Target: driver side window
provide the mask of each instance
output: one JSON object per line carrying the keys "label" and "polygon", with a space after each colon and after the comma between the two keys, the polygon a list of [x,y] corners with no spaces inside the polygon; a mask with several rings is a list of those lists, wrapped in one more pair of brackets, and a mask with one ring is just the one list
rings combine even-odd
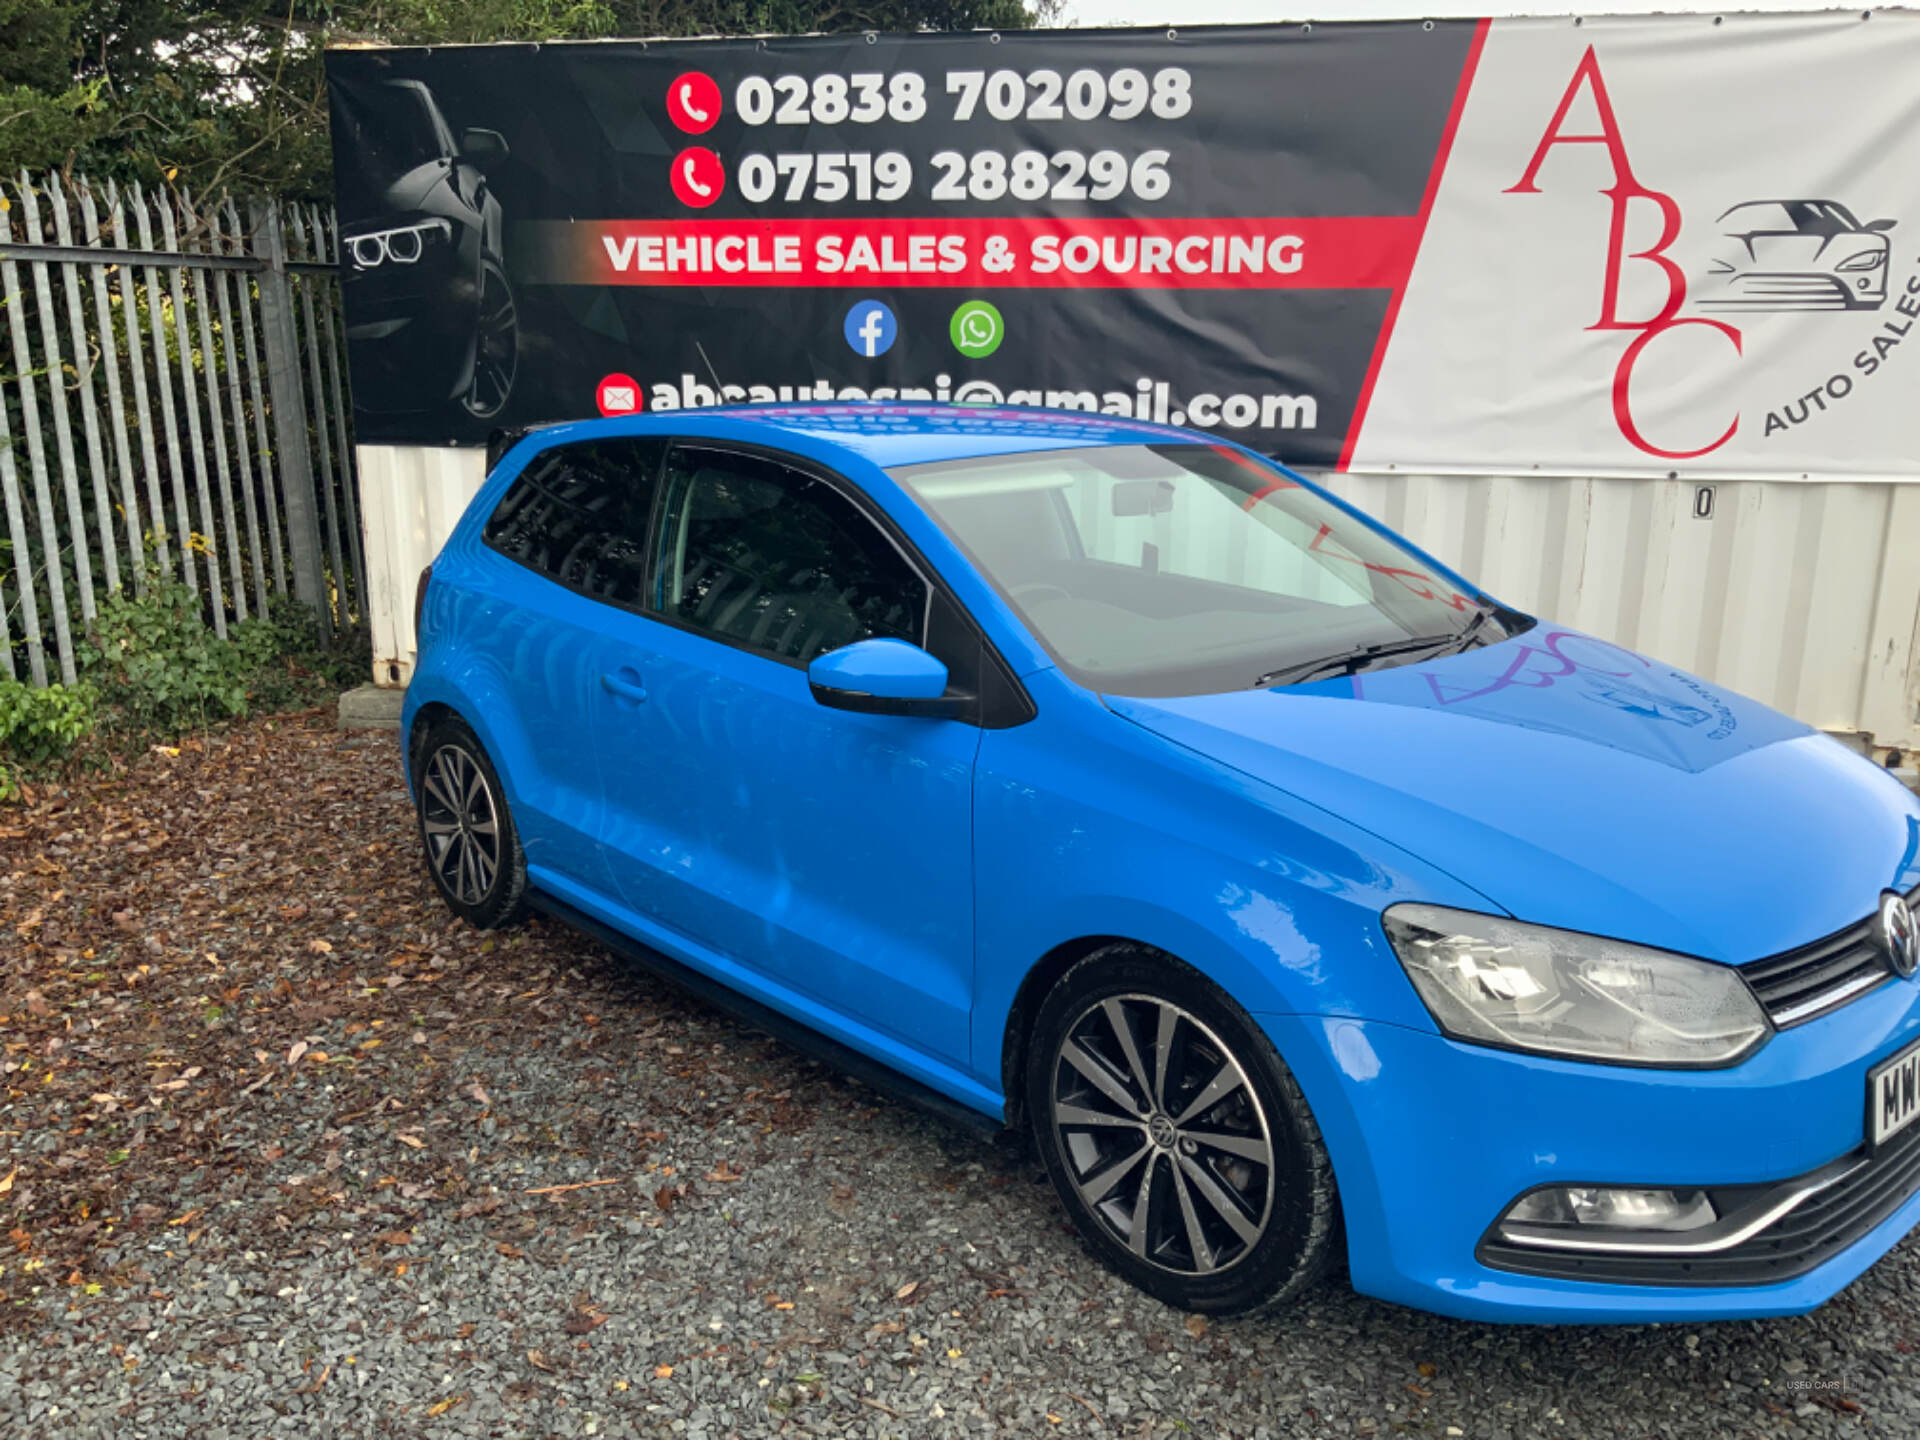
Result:
{"label": "driver side window", "polygon": [[923,644],[929,587],[885,534],[839,491],[824,481],[760,457],[683,446],[675,449],[667,463],[658,575],[660,612],[668,618],[732,644],[798,665],[856,641],[883,636]]}

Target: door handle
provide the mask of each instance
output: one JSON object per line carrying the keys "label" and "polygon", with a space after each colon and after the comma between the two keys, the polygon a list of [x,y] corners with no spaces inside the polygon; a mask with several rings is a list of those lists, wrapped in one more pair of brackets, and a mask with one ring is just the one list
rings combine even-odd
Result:
{"label": "door handle", "polygon": [[[647,697],[647,692],[636,676],[629,678],[619,674],[603,673],[601,677],[602,688],[610,694],[636,702],[644,702]],[[629,670],[626,675],[633,675]]]}

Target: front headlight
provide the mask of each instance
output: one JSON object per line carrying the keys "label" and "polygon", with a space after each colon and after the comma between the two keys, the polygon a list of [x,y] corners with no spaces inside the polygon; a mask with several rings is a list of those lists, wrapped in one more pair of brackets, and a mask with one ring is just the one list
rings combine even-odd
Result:
{"label": "front headlight", "polygon": [[1883,249],[1875,249],[1853,255],[1839,262],[1835,268],[1841,271],[1854,271],[1873,270],[1886,262],[1887,251]]}
{"label": "front headlight", "polygon": [[1726,966],[1613,940],[1530,925],[1504,918],[1419,904],[1401,904],[1384,912],[1384,930],[1416,989],[1442,1030],[1455,1039],[1577,1059],[1647,1066],[1708,1067],[1732,1065],[1755,1050],[1772,1032],[1765,1012],[1738,972]]}
{"label": "front headlight", "polygon": [[347,247],[356,268],[364,270],[375,268],[387,262],[402,265],[416,264],[430,247],[450,241],[452,230],[451,222],[441,217],[433,217],[413,224],[360,234],[347,239]]}

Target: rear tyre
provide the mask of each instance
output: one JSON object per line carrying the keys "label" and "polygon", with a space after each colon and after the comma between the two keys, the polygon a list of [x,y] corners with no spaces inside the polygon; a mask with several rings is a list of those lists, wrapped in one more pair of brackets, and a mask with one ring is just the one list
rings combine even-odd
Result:
{"label": "rear tyre", "polygon": [[414,776],[418,825],[428,872],[451,911],[479,929],[491,929],[512,923],[524,915],[527,881],[525,857],[497,772],[473,730],[457,716],[447,715],[432,722],[421,746]]}
{"label": "rear tyre", "polygon": [[1290,1300],[1322,1276],[1335,1245],[1337,1201],[1331,1162],[1300,1087],[1262,1031],[1238,1005],[1191,967],[1144,946],[1118,942],[1081,960],[1060,979],[1040,1007],[1028,1051],[1025,1081],[1027,1109],[1047,1169],[1080,1234],[1104,1262],[1135,1285],[1172,1306],[1210,1313],[1230,1313]]}

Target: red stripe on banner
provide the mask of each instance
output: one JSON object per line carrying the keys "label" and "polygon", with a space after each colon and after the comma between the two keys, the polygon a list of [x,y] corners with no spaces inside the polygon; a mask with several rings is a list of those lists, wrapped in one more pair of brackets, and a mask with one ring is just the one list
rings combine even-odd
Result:
{"label": "red stripe on banner", "polygon": [[1249,217],[1090,219],[1007,217],[557,222],[533,226],[529,279],[553,284],[707,286],[1223,289],[1403,288],[1417,247],[1418,223],[1412,216],[1314,218]]}
{"label": "red stripe on banner", "polygon": [[[1492,20],[1480,19],[1463,65],[1454,100],[1437,147],[1413,233],[1412,243],[1415,256],[1423,239]],[[1411,274],[1412,256],[1390,300],[1356,404],[1337,468],[1343,472],[1350,466]]]}

